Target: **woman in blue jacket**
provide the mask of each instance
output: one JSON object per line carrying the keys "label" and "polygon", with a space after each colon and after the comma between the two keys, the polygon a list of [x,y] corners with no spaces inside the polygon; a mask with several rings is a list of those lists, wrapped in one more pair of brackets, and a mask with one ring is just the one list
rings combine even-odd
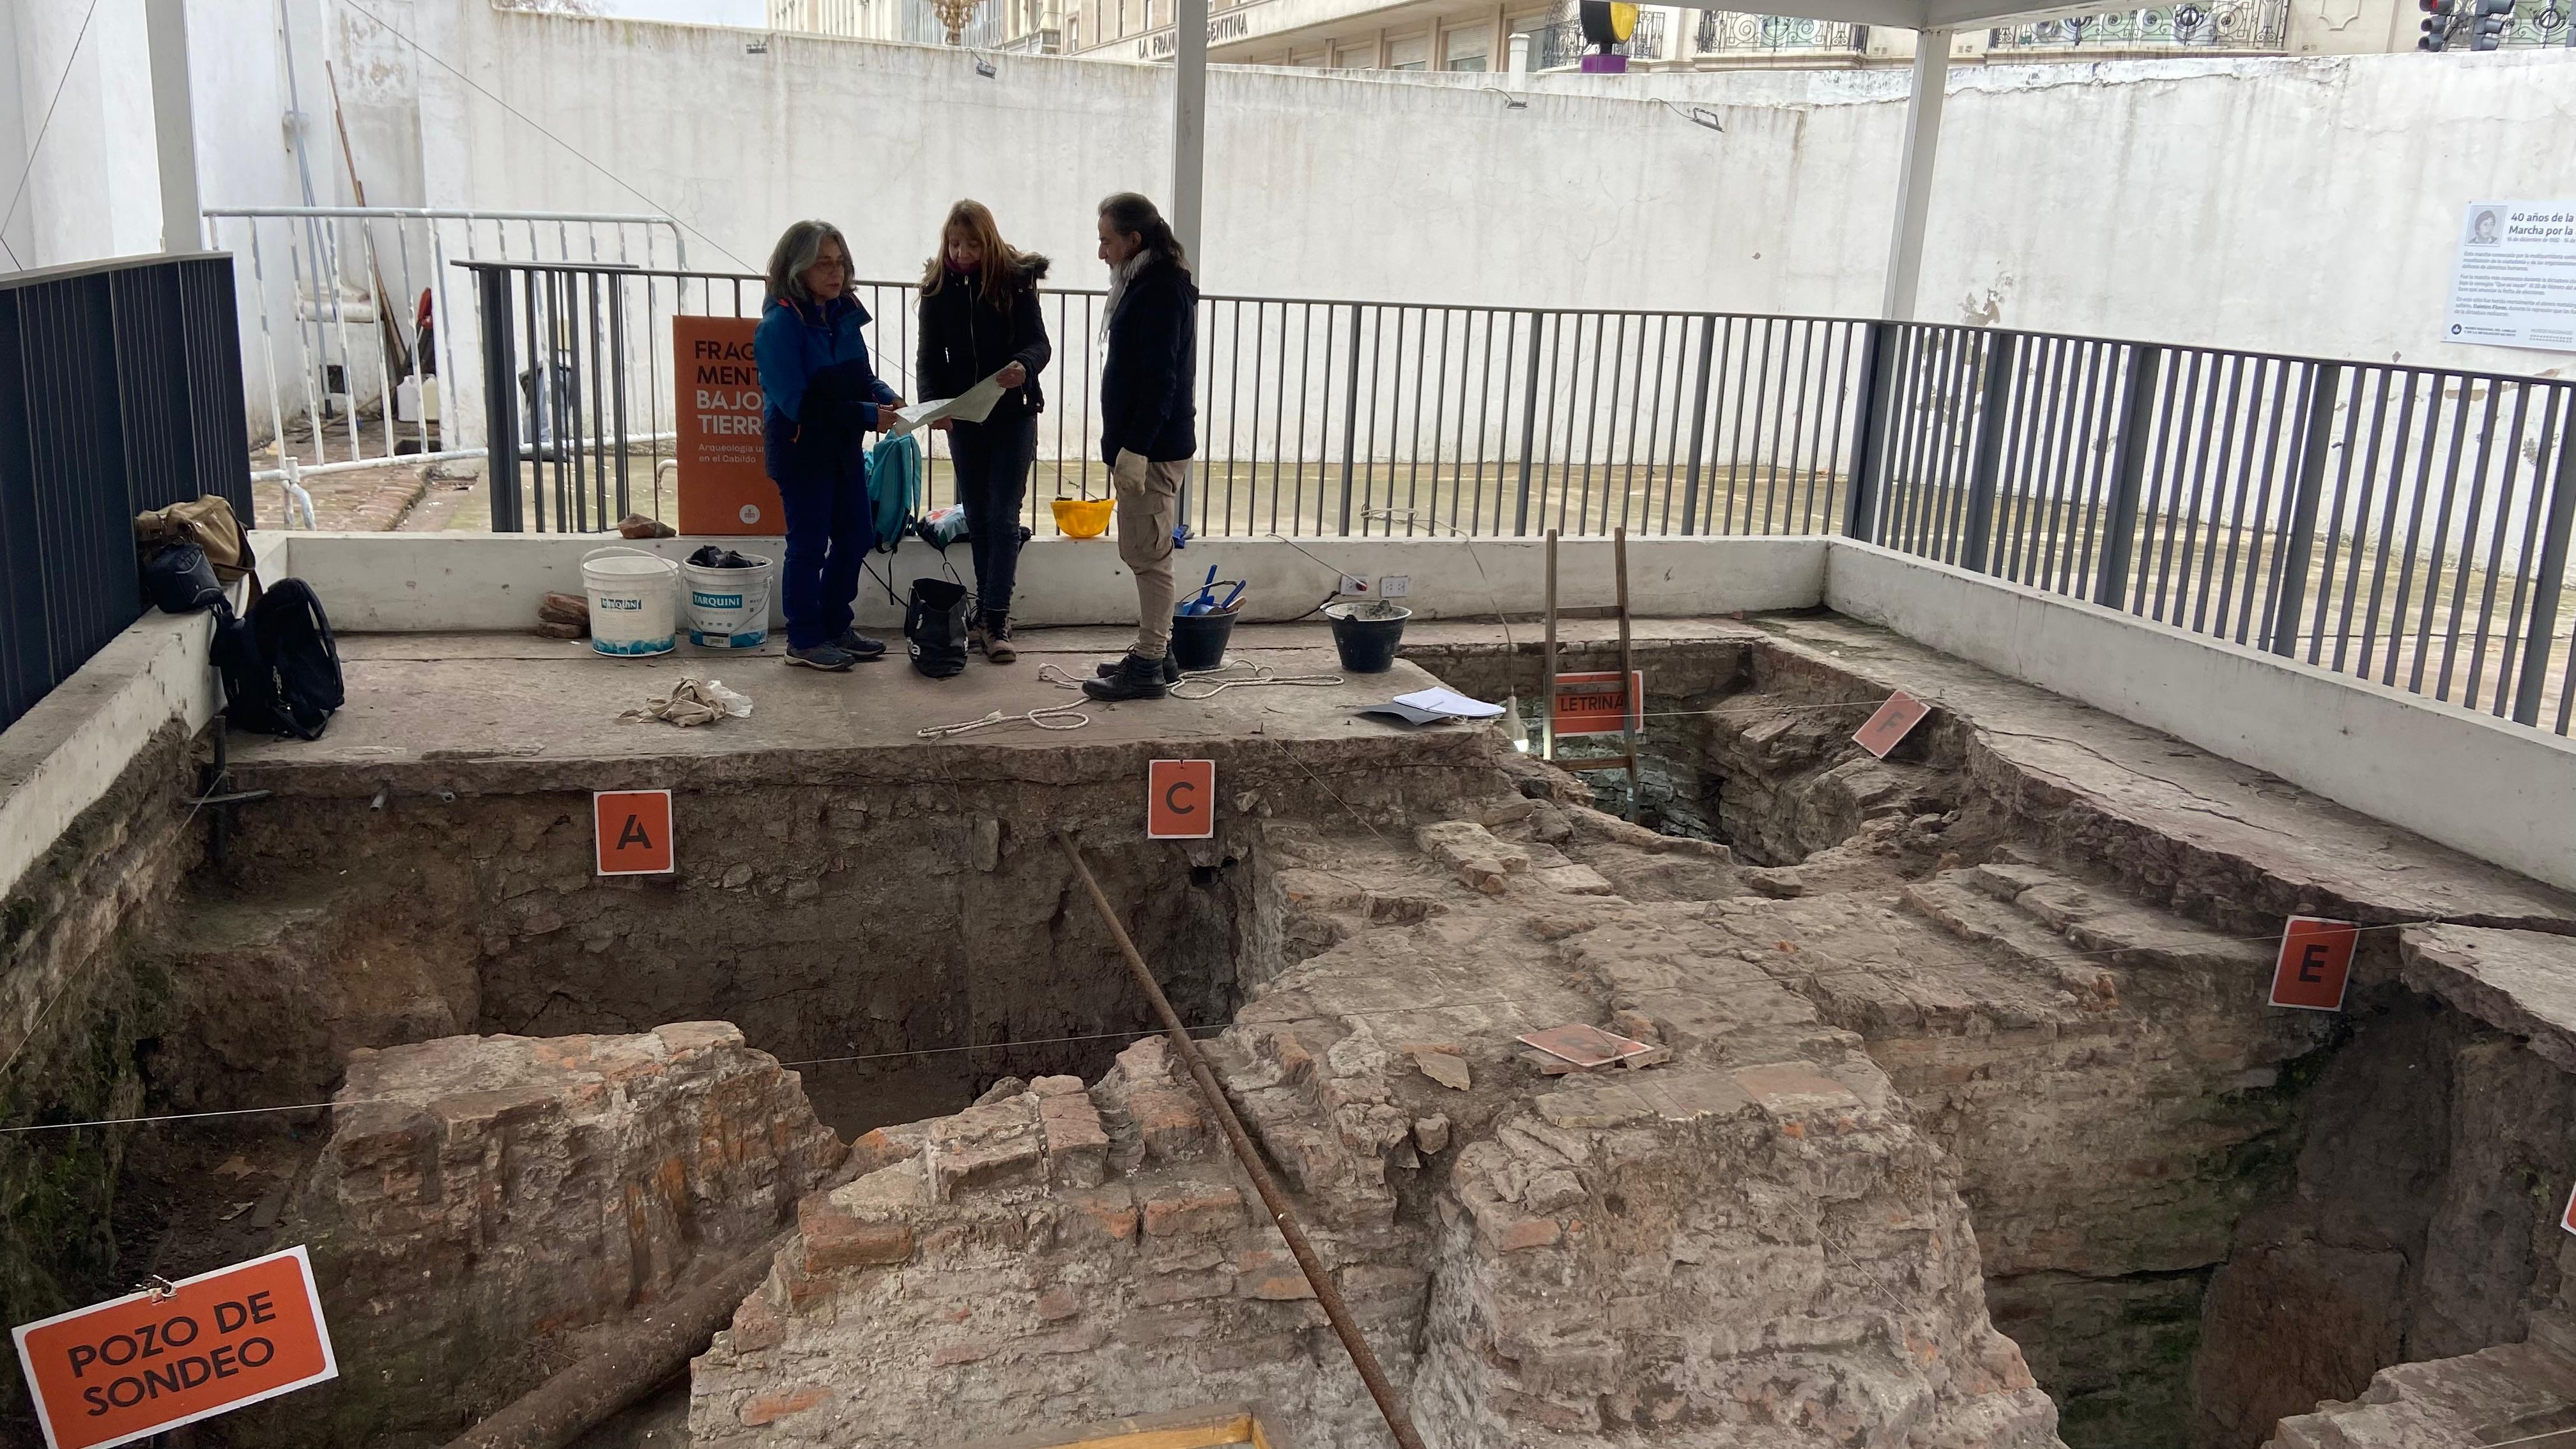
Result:
{"label": "woman in blue jacket", "polygon": [[864,558],[872,543],[863,432],[883,430],[903,400],[873,372],[862,331],[871,317],[848,293],[850,266],[846,240],[831,224],[808,220],[789,226],[768,261],[765,311],[755,333],[754,350],[764,401],[765,469],[779,488],[787,530],[781,599],[788,630],[787,664],[836,671],[883,656],[886,644],[855,632],[853,606]]}

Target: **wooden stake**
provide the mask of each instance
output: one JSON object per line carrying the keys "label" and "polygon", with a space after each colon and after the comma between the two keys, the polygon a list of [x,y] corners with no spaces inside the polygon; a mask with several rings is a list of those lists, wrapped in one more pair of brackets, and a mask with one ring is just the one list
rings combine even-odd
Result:
{"label": "wooden stake", "polygon": [[1617,579],[1617,611],[1620,635],[1620,681],[1623,692],[1633,691],[1622,717],[1622,731],[1630,790],[1625,818],[1632,823],[1636,822],[1639,810],[1640,778],[1637,750],[1637,725],[1642,721],[1643,705],[1642,690],[1636,688],[1630,621],[1630,595],[1625,526],[1621,524],[1614,529],[1614,562]]}
{"label": "wooden stake", "polygon": [[1554,720],[1558,667],[1557,655],[1558,531],[1550,527],[1545,534],[1545,641],[1543,650],[1544,682],[1542,697],[1542,758],[1553,760],[1555,744]]}

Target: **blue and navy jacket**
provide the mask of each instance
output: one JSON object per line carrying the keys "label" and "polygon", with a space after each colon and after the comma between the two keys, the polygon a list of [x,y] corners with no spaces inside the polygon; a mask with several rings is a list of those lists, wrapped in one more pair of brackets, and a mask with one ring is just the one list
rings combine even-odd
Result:
{"label": "blue and navy jacket", "polygon": [[846,295],[818,308],[776,297],[768,301],[754,337],[755,360],[764,397],[764,451],[767,473],[781,483],[804,481],[816,475],[864,475],[865,448],[860,435],[877,427],[877,406],[892,402],[898,394],[874,374],[862,329],[871,320],[865,308]]}

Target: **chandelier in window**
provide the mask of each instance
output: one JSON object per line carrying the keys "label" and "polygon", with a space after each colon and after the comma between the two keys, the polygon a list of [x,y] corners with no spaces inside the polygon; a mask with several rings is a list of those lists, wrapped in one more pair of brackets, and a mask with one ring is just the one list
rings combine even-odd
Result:
{"label": "chandelier in window", "polygon": [[932,0],[935,14],[945,29],[948,45],[961,45],[963,31],[973,15],[978,0]]}

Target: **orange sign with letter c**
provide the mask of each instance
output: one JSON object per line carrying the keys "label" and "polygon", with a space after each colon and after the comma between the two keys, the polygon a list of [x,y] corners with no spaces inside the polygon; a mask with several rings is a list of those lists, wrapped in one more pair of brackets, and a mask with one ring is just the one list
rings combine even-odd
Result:
{"label": "orange sign with letter c", "polygon": [[1152,839],[1205,839],[1214,836],[1215,793],[1213,760],[1196,760],[1156,760],[1149,763],[1147,815],[1147,836]]}

